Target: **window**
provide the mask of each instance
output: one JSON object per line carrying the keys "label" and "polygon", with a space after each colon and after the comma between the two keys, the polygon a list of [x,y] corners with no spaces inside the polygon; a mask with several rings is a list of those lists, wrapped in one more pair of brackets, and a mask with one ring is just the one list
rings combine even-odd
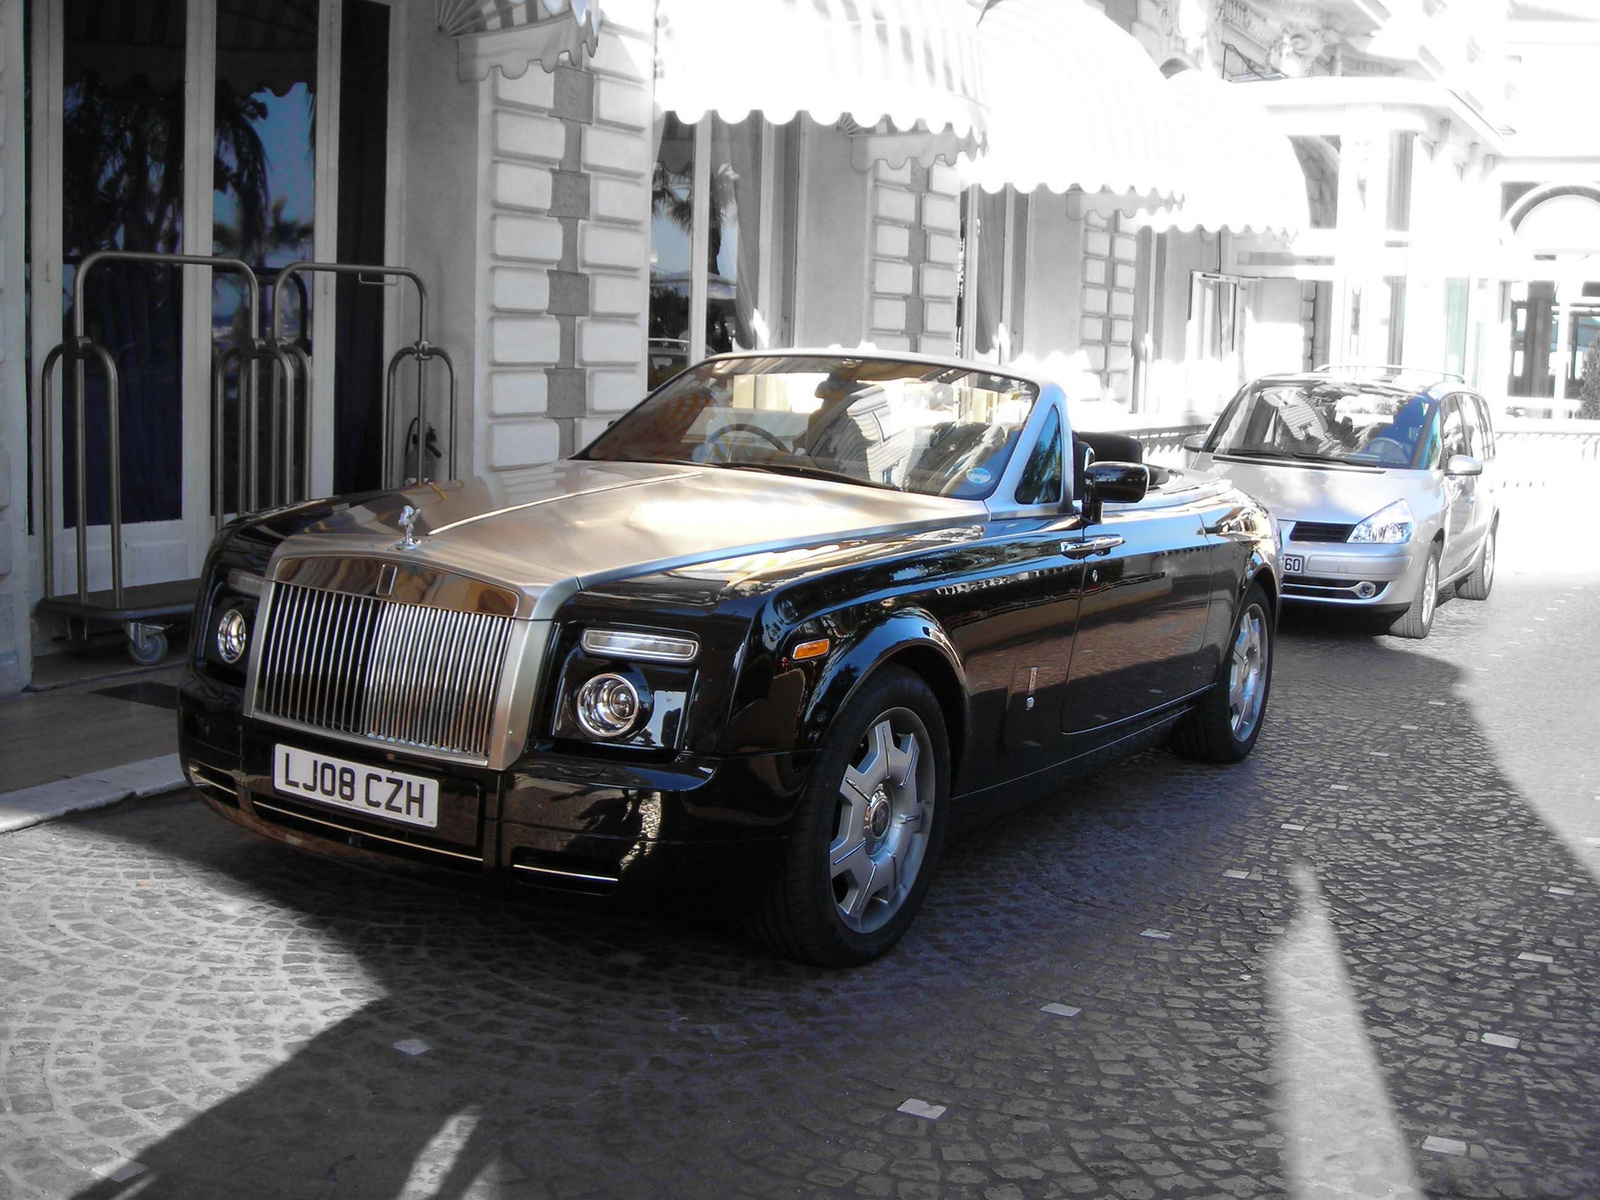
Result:
{"label": "window", "polygon": [[1486,402],[1481,396],[1473,396],[1473,402],[1478,410],[1480,436],[1479,440],[1480,456],[1486,460],[1494,458],[1496,451],[1496,441]]}
{"label": "window", "polygon": [[1482,453],[1483,439],[1481,429],[1481,415],[1473,398],[1466,395],[1458,395],[1455,399],[1461,411],[1466,438],[1466,444],[1468,448],[1459,452],[1481,457]]}
{"label": "window", "polygon": [[996,194],[974,187],[962,198],[962,216],[964,264],[958,308],[958,344],[965,355],[985,361],[1008,362],[1021,353],[1029,220],[1031,197],[1018,195],[1009,186]]}
{"label": "window", "polygon": [[1447,459],[1453,454],[1470,454],[1469,443],[1458,400],[1453,397],[1445,401],[1442,435],[1443,449],[1442,458]]}
{"label": "window", "polygon": [[710,354],[763,347],[787,341],[792,252],[786,231],[793,225],[795,175],[789,168],[794,129],[770,126],[757,115],[732,123],[710,116],[691,126],[668,113],[655,124],[656,154],[652,183],[651,269],[649,313],[649,385],[653,388],[682,368]]}
{"label": "window", "polygon": [[1025,505],[1060,502],[1062,494],[1063,464],[1060,414],[1052,409],[1024,468],[1017,489],[1017,503]]}

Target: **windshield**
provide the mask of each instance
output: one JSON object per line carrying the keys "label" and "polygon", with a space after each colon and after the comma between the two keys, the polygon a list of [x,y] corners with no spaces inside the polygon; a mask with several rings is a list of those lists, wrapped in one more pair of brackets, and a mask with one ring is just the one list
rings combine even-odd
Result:
{"label": "windshield", "polygon": [[580,457],[599,460],[678,462],[810,476],[924,494],[967,499],[985,498],[1000,479],[1037,396],[1037,388],[1024,381],[962,367],[845,357],[760,356],[711,360],[683,373],[605,431]]}
{"label": "windshield", "polygon": [[1213,453],[1410,468],[1416,460],[1419,445],[1435,427],[1437,404],[1426,395],[1376,389],[1349,382],[1319,381],[1257,385],[1236,397],[1206,445]]}

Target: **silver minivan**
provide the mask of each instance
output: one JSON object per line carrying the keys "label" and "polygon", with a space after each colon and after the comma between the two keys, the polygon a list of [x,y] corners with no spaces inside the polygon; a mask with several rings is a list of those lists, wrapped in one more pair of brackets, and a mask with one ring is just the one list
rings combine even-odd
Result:
{"label": "silver minivan", "polygon": [[1372,611],[1395,635],[1422,639],[1430,632],[1441,588],[1454,583],[1456,596],[1485,600],[1492,586],[1499,512],[1494,487],[1495,436],[1485,399],[1454,377],[1431,383],[1397,367],[1349,371],[1337,369],[1261,378],[1239,391],[1208,432],[1185,441],[1192,468],[1223,474],[1264,504],[1278,520],[1283,544],[1283,599]]}

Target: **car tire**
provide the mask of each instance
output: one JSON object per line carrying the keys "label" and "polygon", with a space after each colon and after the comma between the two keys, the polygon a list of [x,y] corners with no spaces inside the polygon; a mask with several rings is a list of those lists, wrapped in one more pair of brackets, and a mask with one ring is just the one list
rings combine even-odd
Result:
{"label": "car tire", "polygon": [[[918,674],[892,665],[871,675],[844,707],[825,736],[800,801],[778,874],[751,919],[752,932],[776,954],[829,968],[859,965],[883,955],[901,938],[922,903],[942,847],[950,783],[950,754],[945,723],[936,696]],[[917,753],[908,765],[906,757],[914,744]]]}
{"label": "car tire", "polygon": [[1424,639],[1429,636],[1437,608],[1439,589],[1439,568],[1441,553],[1439,545],[1436,541],[1430,548],[1429,555],[1410,606],[1391,622],[1388,631],[1391,635],[1411,639]]}
{"label": "car tire", "polygon": [[1471,601],[1482,601],[1487,599],[1492,588],[1496,563],[1498,517],[1487,532],[1477,565],[1471,573],[1457,583],[1455,590],[1457,596]]}
{"label": "car tire", "polygon": [[1169,745],[1181,756],[1201,762],[1234,764],[1248,756],[1259,736],[1266,714],[1274,652],[1275,624],[1266,591],[1257,582],[1248,589],[1235,617],[1227,650],[1214,681],[1193,713],[1174,730]]}

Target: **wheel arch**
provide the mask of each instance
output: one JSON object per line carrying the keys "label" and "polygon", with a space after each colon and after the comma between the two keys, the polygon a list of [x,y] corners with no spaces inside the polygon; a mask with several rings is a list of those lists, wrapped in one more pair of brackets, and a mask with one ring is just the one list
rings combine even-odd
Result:
{"label": "wheel arch", "polygon": [[936,619],[924,611],[903,609],[857,632],[832,658],[810,695],[802,719],[797,749],[816,749],[837,716],[871,676],[888,665],[899,665],[917,675],[932,691],[944,717],[951,755],[951,776],[953,781],[964,756],[970,721],[967,686],[960,659],[948,635]]}

